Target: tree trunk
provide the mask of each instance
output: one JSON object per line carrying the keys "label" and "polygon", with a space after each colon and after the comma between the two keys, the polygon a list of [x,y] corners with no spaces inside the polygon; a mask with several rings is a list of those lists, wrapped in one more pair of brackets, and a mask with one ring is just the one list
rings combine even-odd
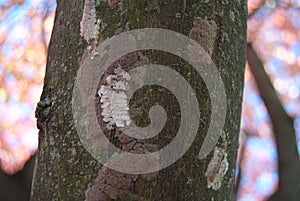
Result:
{"label": "tree trunk", "polygon": [[[93,13],[93,1],[80,2],[80,1],[65,0],[57,2],[56,16],[50,46],[43,92],[36,111],[37,123],[39,130],[39,147],[34,175],[31,200],[141,200],[233,200],[233,191],[243,88],[243,79],[246,49],[246,26],[247,14],[246,1],[203,1],[169,0],[137,1],[127,0],[122,2],[113,0],[97,2]],[[226,94],[225,113],[225,123],[221,133],[217,132],[211,139],[206,139],[211,119],[217,113],[224,114],[220,111],[214,111],[214,99],[218,94],[210,94],[211,90],[207,84],[209,79],[200,74],[177,54],[160,50],[146,50],[131,53],[110,65],[102,77],[98,77],[98,90],[102,86],[109,86],[108,75],[117,72],[115,66],[120,66],[127,71],[141,65],[152,63],[168,66],[182,75],[194,91],[199,105],[194,109],[200,111],[199,126],[196,137],[186,153],[173,163],[154,174],[140,175],[130,172],[118,172],[104,167],[88,152],[81,135],[73,118],[74,110],[74,101],[73,92],[78,76],[90,64],[95,64],[99,56],[97,52],[101,46],[103,40],[126,31],[143,28],[160,28],[177,32],[189,37],[203,47],[207,54],[201,62],[210,67],[212,61],[206,56],[211,56],[213,62],[216,66],[222,79],[222,83]],[[134,124],[146,127],[150,122],[147,113],[152,106],[159,104],[163,106],[167,115],[166,123],[159,135],[147,140],[136,140],[130,150],[126,150],[127,144],[122,144],[122,131],[116,123],[109,124],[98,111],[97,116],[100,126],[105,134],[116,147],[128,152],[147,153],[168,146],[175,137],[180,125],[184,120],[190,127],[194,119],[180,119],[185,116],[180,107],[180,103],[171,91],[158,86],[145,86],[134,93],[130,102],[130,114]],[[98,108],[102,107],[99,100],[104,94],[98,95],[95,87],[92,103]],[[91,81],[87,79],[83,84],[86,88]],[[177,82],[168,74],[167,80]],[[214,84],[218,88],[218,83],[211,76]],[[135,150],[137,144],[142,148]],[[111,85],[111,89],[106,89],[112,91],[115,86]],[[89,121],[84,115],[82,119]],[[193,100],[187,100],[188,105]],[[174,150],[175,156],[179,150]],[[159,158],[160,163],[165,158]],[[126,140],[133,141],[132,137]],[[124,44],[131,43],[126,40]],[[156,172],[149,170],[147,173]],[[82,30],[80,34],[80,22]],[[214,122],[215,126],[220,122]],[[217,139],[218,143],[213,142]]]}

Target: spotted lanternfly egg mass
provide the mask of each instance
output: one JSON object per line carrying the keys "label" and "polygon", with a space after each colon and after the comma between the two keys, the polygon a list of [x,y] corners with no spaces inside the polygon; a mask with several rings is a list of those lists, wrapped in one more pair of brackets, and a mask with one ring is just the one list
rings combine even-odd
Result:
{"label": "spotted lanternfly egg mass", "polygon": [[130,75],[124,70],[120,67],[116,68],[113,74],[108,75],[106,79],[106,85],[101,85],[101,86],[98,92],[100,99],[102,111],[101,115],[103,116],[103,121],[106,122],[108,127],[111,127],[114,123],[117,127],[121,127],[128,126],[131,122],[129,114],[129,108],[127,105],[127,96],[125,92],[129,88],[128,83],[130,79]]}
{"label": "spotted lanternfly egg mass", "polygon": [[208,21],[199,17],[198,17],[194,20],[193,25],[194,25],[192,29],[190,30],[189,37],[190,38],[199,44],[207,54],[208,55],[204,55],[201,57],[196,57],[197,53],[193,52],[193,48],[188,47],[188,51],[189,55],[193,60],[207,64],[211,63],[211,57],[213,52],[214,44],[217,35],[216,32],[216,25],[215,21]]}
{"label": "spotted lanternfly egg mass", "polygon": [[92,39],[96,38],[95,37],[95,33],[96,17],[95,0],[85,0],[83,14],[82,19],[80,23],[80,35],[88,42]]}
{"label": "spotted lanternfly egg mass", "polygon": [[225,151],[225,149],[221,148],[215,147],[214,152],[214,154],[211,160],[205,173],[205,176],[207,180],[208,186],[208,188],[212,188],[214,190],[218,190],[221,186],[223,178],[227,172],[228,168],[227,154]]}

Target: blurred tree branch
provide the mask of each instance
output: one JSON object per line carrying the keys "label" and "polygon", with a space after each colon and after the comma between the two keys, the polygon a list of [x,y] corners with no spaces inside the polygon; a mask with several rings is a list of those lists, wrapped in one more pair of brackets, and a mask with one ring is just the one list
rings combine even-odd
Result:
{"label": "blurred tree branch", "polygon": [[237,162],[237,163],[239,170],[238,174],[236,178],[235,186],[234,191],[235,191],[236,199],[237,201],[237,195],[240,189],[240,183],[242,179],[243,171],[243,170],[242,166],[245,160],[245,157],[246,145],[249,138],[250,134],[249,134],[246,132],[244,132],[244,138],[245,138],[241,144],[240,145],[240,156],[238,161]]}
{"label": "blurred tree branch", "polygon": [[34,166],[36,156],[34,154],[26,163],[23,169],[17,173],[13,175],[8,175],[4,172],[0,170],[0,200],[3,201],[27,201],[30,199],[31,185]]}
{"label": "blurred tree branch", "polygon": [[284,200],[293,201],[298,201],[300,196],[300,164],[294,127],[292,118],[287,114],[279,100],[277,96],[276,92],[271,83],[267,74],[264,69],[262,62],[256,53],[251,44],[248,44],[247,51],[247,60],[250,66],[253,75],[256,81],[260,95],[264,102],[268,111],[273,127],[277,147],[278,159],[278,163],[279,185],[276,193],[271,197],[270,201],[280,201]]}

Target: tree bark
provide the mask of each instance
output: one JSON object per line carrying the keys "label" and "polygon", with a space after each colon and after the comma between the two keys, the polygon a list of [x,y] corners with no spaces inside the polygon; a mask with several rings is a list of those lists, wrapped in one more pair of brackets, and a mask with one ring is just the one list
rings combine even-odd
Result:
{"label": "tree bark", "polygon": [[[101,33],[87,44],[80,36],[80,22],[82,17],[84,2],[80,1],[65,0],[57,2],[57,7],[53,33],[51,38],[43,92],[36,111],[37,123],[39,130],[39,152],[38,150],[31,197],[31,201],[44,200],[93,200],[85,196],[91,187],[96,185],[100,174],[104,174],[103,167],[86,151],[79,138],[74,125],[72,106],[73,87],[80,64],[88,45],[96,45],[95,40],[108,38],[113,36],[119,28],[132,30],[144,28],[160,28],[172,30],[197,40],[201,41],[201,29],[195,25],[195,18],[211,23],[213,20],[217,28],[210,33],[216,37],[212,47],[201,44],[211,57],[218,69],[225,87],[227,106],[226,120],[217,146],[227,161],[229,165],[220,187],[216,189],[208,188],[208,180],[213,179],[205,176],[210,162],[213,156],[213,152],[203,159],[198,159],[199,151],[207,132],[211,116],[211,101],[205,84],[199,75],[185,62],[173,55],[160,51],[143,51],[142,54],[151,62],[171,67],[185,77],[196,93],[201,115],[199,128],[196,139],[185,155],[173,164],[150,177],[139,177],[127,193],[119,194],[116,198],[104,189],[105,199],[96,196],[95,200],[107,200],[111,199],[122,200],[211,200],[219,201],[233,200],[234,194],[233,190],[240,123],[241,105],[243,90],[243,79],[246,50],[246,26],[247,14],[246,1],[215,1],[157,0],[149,1],[141,0],[137,1],[127,0],[122,2],[109,0],[109,4],[101,1],[96,7],[96,15],[101,21]],[[141,109],[141,114],[132,117],[135,123],[146,127],[150,120],[144,117],[151,106],[158,103],[164,106],[166,111],[170,114],[166,125],[156,140],[158,146],[162,147],[166,145],[173,139],[180,120],[180,115],[176,115],[178,104],[173,96],[166,90],[155,88],[155,94],[146,89],[146,93],[140,91],[135,94],[130,109]],[[171,121],[169,117],[176,119]]]}

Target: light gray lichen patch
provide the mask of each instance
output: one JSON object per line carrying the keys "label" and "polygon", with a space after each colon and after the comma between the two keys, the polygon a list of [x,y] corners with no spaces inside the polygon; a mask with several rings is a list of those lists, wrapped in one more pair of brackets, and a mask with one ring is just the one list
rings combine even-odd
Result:
{"label": "light gray lichen patch", "polygon": [[208,165],[208,167],[205,173],[206,181],[207,179],[208,188],[211,188],[216,191],[217,190],[221,187],[223,179],[228,170],[228,165],[227,156],[226,149],[215,147],[214,149],[214,153],[212,158]]}
{"label": "light gray lichen patch", "polygon": [[229,16],[231,20],[231,21],[235,21],[235,15],[233,11],[230,11]]}

